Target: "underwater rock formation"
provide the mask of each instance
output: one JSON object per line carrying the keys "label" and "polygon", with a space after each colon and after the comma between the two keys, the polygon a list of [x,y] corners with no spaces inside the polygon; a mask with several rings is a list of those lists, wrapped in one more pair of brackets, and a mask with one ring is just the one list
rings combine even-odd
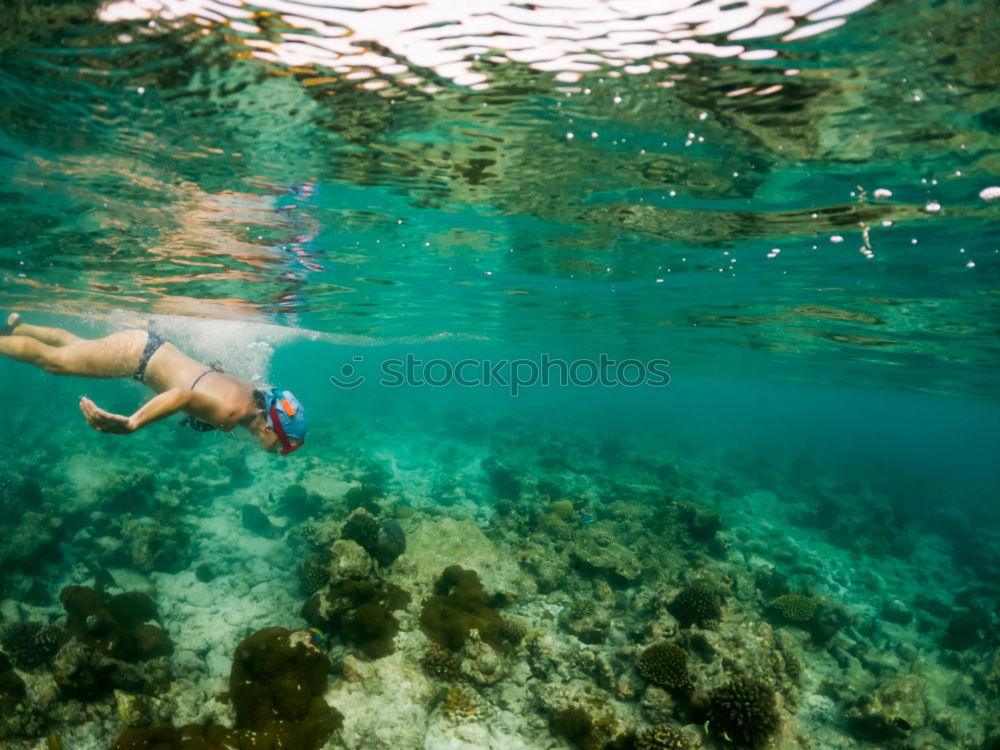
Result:
{"label": "underwater rock formation", "polygon": [[636,582],[642,576],[642,566],[637,556],[623,545],[596,534],[577,540],[570,554],[574,567],[582,572],[601,577],[613,585],[620,587],[626,587]]}
{"label": "underwater rock formation", "polygon": [[368,658],[374,659],[386,656],[394,651],[393,639],[399,630],[399,624],[392,612],[405,608],[410,599],[409,594],[390,583],[377,579],[361,579],[346,578],[329,584],[311,596],[302,608],[301,615],[311,625],[356,647]]}
{"label": "underwater rock formation", "polygon": [[559,625],[565,631],[573,635],[586,644],[597,644],[604,643],[611,628],[611,622],[603,610],[599,610],[593,601],[586,599],[577,599],[568,607],[563,610],[559,618]]}
{"label": "underwater rock formation", "polygon": [[898,675],[884,678],[871,693],[860,695],[844,713],[855,738],[876,742],[902,739],[926,724],[927,710],[924,699],[925,679],[915,675]]}
{"label": "underwater rock formation", "polygon": [[477,572],[454,565],[444,569],[434,588],[434,594],[425,601],[420,615],[420,627],[427,637],[445,647],[454,650],[460,649],[465,643],[473,629],[477,629],[479,638],[495,648],[502,648],[505,642],[500,633],[503,621],[497,610],[503,601],[498,596],[491,597],[484,591]]}
{"label": "underwater rock formation", "polygon": [[271,539],[277,539],[281,537],[284,530],[277,526],[276,527],[258,505],[250,504],[245,504],[241,510],[241,518],[243,527],[255,535]]}
{"label": "underwater rock formation", "polygon": [[396,520],[391,519],[381,522],[364,508],[354,510],[343,526],[341,537],[346,540],[352,540],[362,547],[367,553],[383,567],[389,567],[405,550],[406,546],[405,535],[401,526]]}
{"label": "underwater rock formation", "polygon": [[679,728],[666,724],[659,724],[642,733],[636,740],[633,750],[693,750],[693,746],[688,736]]}
{"label": "underwater rock formation", "polygon": [[739,747],[762,748],[776,732],[780,723],[777,710],[774,689],[762,682],[752,678],[741,677],[733,680],[712,692],[709,713],[709,726],[714,734],[726,736]]}
{"label": "underwater rock formation", "polygon": [[135,592],[121,594],[109,599],[99,592],[89,587],[67,586],[61,592],[59,598],[67,612],[66,629],[69,634],[84,644],[112,657],[126,661],[138,661],[171,654],[174,646],[164,631],[148,622],[156,618],[156,606],[148,596]]}
{"label": "underwater rock formation", "polygon": [[405,551],[406,545],[404,531],[397,521],[390,519],[381,523],[375,544],[371,552],[372,557],[383,567],[388,567]]}
{"label": "underwater rock formation", "polygon": [[328,658],[314,646],[308,631],[291,632],[283,628],[267,628],[247,637],[236,648],[230,678],[230,695],[236,715],[236,728],[246,730],[260,738],[269,738],[270,746],[314,750],[322,746],[342,723],[342,716],[324,701],[330,665]]}
{"label": "underwater rock formation", "polygon": [[167,524],[149,518],[127,518],[121,523],[121,538],[134,566],[145,574],[153,571],[169,573],[176,573],[187,568],[193,558],[193,553],[190,547],[190,537],[178,520]]}
{"label": "underwater rock formation", "polygon": [[278,508],[294,523],[301,522],[319,513],[325,499],[317,493],[309,491],[300,484],[293,484],[286,488],[277,504]]}
{"label": "underwater rock formation", "polygon": [[326,656],[315,647],[308,631],[289,631],[283,628],[268,628],[248,636],[236,648],[230,678],[230,695],[236,715],[235,727],[230,729],[216,725],[194,725],[178,728],[169,725],[150,728],[129,728],[123,731],[110,750],[224,750],[235,747],[245,750],[273,750],[278,747],[299,750],[319,750],[342,725],[343,716],[322,699],[326,690],[330,663]]}
{"label": "underwater rock formation", "polygon": [[[24,682],[15,672],[9,659],[4,653],[0,651],[0,719],[5,719],[0,726],[6,726],[7,722],[15,713],[25,695],[26,690]],[[4,732],[0,730],[0,739],[4,738]]]}
{"label": "underwater rock formation", "polygon": [[53,663],[52,675],[61,697],[86,701],[93,701],[116,689],[132,692],[143,692],[151,682],[141,667],[112,657],[98,651],[74,637],[60,649]]}

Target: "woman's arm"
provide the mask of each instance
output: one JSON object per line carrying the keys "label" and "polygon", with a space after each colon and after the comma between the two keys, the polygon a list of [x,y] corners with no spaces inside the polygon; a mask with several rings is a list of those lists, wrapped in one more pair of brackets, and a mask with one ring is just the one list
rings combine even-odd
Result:
{"label": "woman's arm", "polygon": [[89,424],[98,431],[121,434],[129,434],[150,424],[170,416],[182,410],[191,413],[205,421],[217,423],[222,419],[222,404],[217,400],[202,393],[187,389],[173,388],[159,394],[147,402],[129,417],[111,413],[99,407],[89,398],[81,396],[80,407]]}

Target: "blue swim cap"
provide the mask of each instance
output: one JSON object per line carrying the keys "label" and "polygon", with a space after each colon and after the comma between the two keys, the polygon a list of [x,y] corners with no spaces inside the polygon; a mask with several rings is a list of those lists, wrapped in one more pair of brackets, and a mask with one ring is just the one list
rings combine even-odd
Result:
{"label": "blue swim cap", "polygon": [[304,410],[301,404],[290,391],[273,388],[264,393],[265,405],[264,413],[268,424],[276,434],[282,446],[281,455],[285,455],[299,448],[303,444],[307,430],[307,422]]}

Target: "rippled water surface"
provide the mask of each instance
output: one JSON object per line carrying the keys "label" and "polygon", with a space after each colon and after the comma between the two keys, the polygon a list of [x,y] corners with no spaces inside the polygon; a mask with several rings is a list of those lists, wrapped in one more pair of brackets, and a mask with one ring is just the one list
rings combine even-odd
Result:
{"label": "rippled water surface", "polygon": [[92,314],[112,308],[282,322],[315,330],[391,340],[452,336],[532,346],[571,341],[595,351],[623,344],[637,355],[663,352],[709,372],[736,355],[771,371],[784,362],[833,380],[895,383],[903,365],[909,386],[985,396],[995,364],[999,215],[989,189],[997,183],[999,14],[992,2],[767,2],[437,2],[393,5],[128,0],[108,3],[23,3],[0,26],[1,295],[5,306]]}

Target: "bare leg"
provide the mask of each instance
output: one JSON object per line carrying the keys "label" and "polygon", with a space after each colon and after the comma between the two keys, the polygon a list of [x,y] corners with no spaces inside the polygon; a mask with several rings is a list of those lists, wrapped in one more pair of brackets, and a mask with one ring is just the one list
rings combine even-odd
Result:
{"label": "bare leg", "polygon": [[[95,340],[85,340],[74,337],[77,342],[53,346],[33,337],[20,334],[23,324],[16,327],[16,334],[0,337],[0,355],[36,366],[52,374],[99,378],[116,378],[132,376],[147,338],[147,332],[139,330],[126,330]],[[57,331],[61,329],[41,329],[45,331]],[[35,329],[40,327],[28,326]]]}
{"label": "bare leg", "polygon": [[7,323],[3,328],[1,332],[7,335],[25,336],[33,338],[51,346],[60,347],[80,342],[85,340],[66,330],[58,328],[38,326],[22,323],[18,313],[12,313],[8,316]]}

